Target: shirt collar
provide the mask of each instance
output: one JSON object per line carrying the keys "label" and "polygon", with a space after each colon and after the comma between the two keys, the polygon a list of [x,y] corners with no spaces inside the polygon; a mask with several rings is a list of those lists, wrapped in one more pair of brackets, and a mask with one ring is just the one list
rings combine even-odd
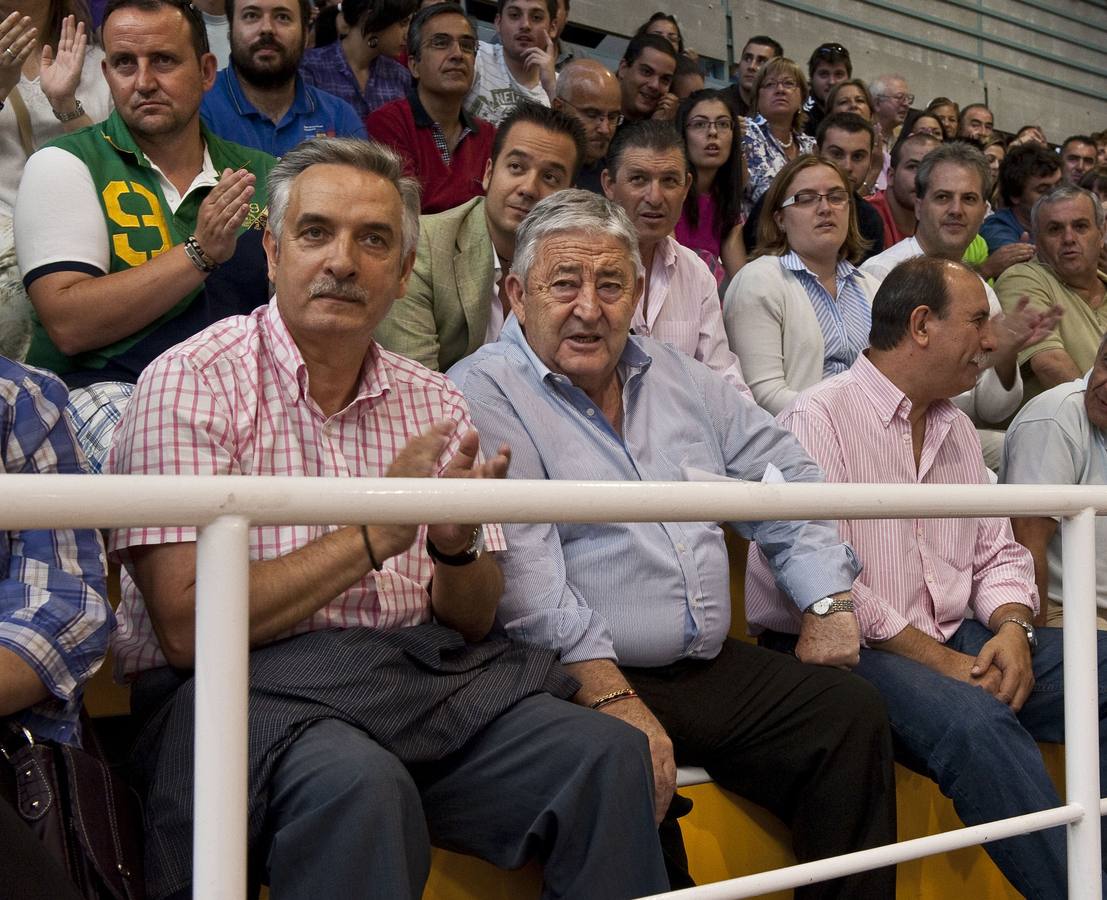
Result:
{"label": "shirt collar", "polygon": [[[810,270],[795,251],[789,251],[780,258],[782,267],[794,272],[805,272],[813,277],[817,277]],[[854,278],[859,269],[843,257],[837,262],[835,275],[840,279]]]}
{"label": "shirt collar", "polygon": [[[414,122],[416,127],[425,128],[433,127],[436,123],[427,112],[418,95],[418,82],[414,80],[407,94],[407,99],[410,105]],[[464,128],[474,132],[478,130],[473,119],[462,105],[459,115],[459,120]]]}
{"label": "shirt collar", "polygon": [[[245,95],[242,89],[235,65],[232,61],[226,68],[221,71],[228,94],[239,116],[253,116],[272,122],[254,106]],[[294,100],[285,117],[291,114],[310,114],[315,112],[316,104],[314,98],[310,95],[302,78],[298,73],[295,77],[295,89]]]}
{"label": "shirt collar", "polygon": [[[245,152],[245,148],[229,142],[224,142],[211,132],[200,119],[200,132],[205,151],[205,164],[209,157],[215,171],[220,172],[225,168],[245,168],[255,172],[255,167]],[[130,158],[128,161],[143,168],[153,168],[139,147],[117,110],[113,109],[109,116],[101,125],[101,137],[119,153]]]}
{"label": "shirt collar", "polygon": [[[264,327],[268,335],[273,361],[279,372],[279,378],[291,403],[297,405],[309,399],[309,376],[306,363],[299,348],[284,322],[275,295],[270,301],[264,317]],[[358,393],[351,406],[385,395],[390,389],[389,368],[375,341],[370,343],[360,373]]]}
{"label": "shirt collar", "polygon": [[[912,401],[868,359],[867,350],[857,356],[850,370],[853,378],[870,400],[884,427],[888,428],[896,417],[906,420],[912,408]],[[949,399],[932,402],[927,411],[927,420],[933,417],[941,420],[950,420],[957,414],[957,409]]]}
{"label": "shirt collar", "polygon": [[[532,370],[539,382],[554,384],[563,389],[567,389],[575,387],[567,376],[552,371],[534,352],[527,340],[518,320],[512,312],[505,321],[499,340],[515,348]],[[630,334],[621,356],[618,366],[624,384],[637,374],[644,373],[650,366],[652,361],[639,339]]]}

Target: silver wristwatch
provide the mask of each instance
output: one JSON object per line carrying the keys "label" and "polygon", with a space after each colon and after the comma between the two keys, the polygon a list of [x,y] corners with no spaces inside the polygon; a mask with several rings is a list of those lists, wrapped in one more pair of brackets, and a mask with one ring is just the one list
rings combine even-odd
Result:
{"label": "silver wristwatch", "polygon": [[1036,629],[1029,621],[1015,616],[1011,616],[1001,621],[997,630],[1007,623],[1013,623],[1018,625],[1025,631],[1031,655],[1033,655],[1038,650],[1038,641]]}
{"label": "silver wristwatch", "polygon": [[810,613],[822,618],[838,612],[854,612],[854,605],[851,598],[839,599],[831,597],[826,597],[815,602],[808,607],[805,612]]}
{"label": "silver wristwatch", "polygon": [[75,107],[71,112],[65,113],[60,113],[55,110],[52,110],[55,117],[59,122],[64,123],[74,120],[85,114],[83,107],[79,99],[75,99]]}

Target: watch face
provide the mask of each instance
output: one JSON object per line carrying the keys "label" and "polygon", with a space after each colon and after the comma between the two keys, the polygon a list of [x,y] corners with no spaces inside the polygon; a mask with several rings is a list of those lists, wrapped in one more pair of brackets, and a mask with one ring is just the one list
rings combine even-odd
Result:
{"label": "watch face", "polygon": [[829,611],[833,601],[831,598],[824,598],[811,605],[810,611],[817,615],[822,616],[826,615]]}

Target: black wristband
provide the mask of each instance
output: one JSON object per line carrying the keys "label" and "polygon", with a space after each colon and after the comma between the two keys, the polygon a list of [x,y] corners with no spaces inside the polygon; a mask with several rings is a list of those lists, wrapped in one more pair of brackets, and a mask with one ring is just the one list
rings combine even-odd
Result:
{"label": "black wristband", "polygon": [[381,564],[377,562],[371,546],[368,530],[366,525],[361,525],[361,532],[366,550],[371,566],[374,571],[381,571]]}

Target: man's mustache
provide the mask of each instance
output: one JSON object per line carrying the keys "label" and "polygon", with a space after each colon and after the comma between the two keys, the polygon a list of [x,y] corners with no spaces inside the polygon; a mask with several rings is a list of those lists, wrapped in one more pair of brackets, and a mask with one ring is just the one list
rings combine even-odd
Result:
{"label": "man's mustache", "polygon": [[308,294],[311,299],[322,296],[361,302],[367,302],[369,298],[368,291],[355,283],[341,282],[329,276],[322,276],[312,281],[308,288]]}

